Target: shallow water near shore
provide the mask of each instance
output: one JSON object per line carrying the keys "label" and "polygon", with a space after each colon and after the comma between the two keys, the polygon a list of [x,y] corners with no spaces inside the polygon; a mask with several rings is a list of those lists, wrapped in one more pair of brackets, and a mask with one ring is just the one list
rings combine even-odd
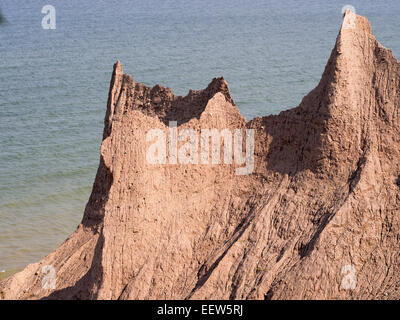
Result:
{"label": "shallow water near shore", "polygon": [[[0,27],[0,269],[0,280],[31,263],[36,262],[59,246],[79,224],[92,187],[98,163],[108,89],[113,63],[120,60],[126,73],[132,74],[134,80],[150,85],[160,84],[172,88],[175,94],[186,95],[189,89],[203,89],[215,76],[224,76],[230,86],[231,94],[241,112],[248,120],[257,116],[273,114],[298,105],[303,97],[317,85],[335,42],[341,21],[343,3],[323,1],[212,1],[167,1],[160,3],[153,1],[51,1],[56,10],[56,30],[43,30],[41,24],[43,3],[29,2],[20,4],[10,0],[1,1],[1,11],[6,20]],[[400,58],[400,19],[400,5],[397,1],[373,2],[375,1],[351,1],[358,14],[367,16],[378,40]]]}

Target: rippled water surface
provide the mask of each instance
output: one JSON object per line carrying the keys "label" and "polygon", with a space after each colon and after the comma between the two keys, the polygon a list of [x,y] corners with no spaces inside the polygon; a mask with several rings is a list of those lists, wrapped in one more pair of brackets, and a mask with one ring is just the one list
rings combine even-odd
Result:
{"label": "rippled water surface", "polygon": [[[0,8],[7,22],[0,24],[0,278],[42,258],[61,244],[80,222],[94,179],[99,159],[99,152],[109,83],[113,62],[120,60],[126,72],[132,74],[135,80],[150,85],[160,84],[172,88],[175,93],[183,95],[190,89],[203,89],[215,76],[224,76],[228,82],[234,99],[243,115],[248,119],[262,115],[274,114],[299,104],[303,96],[316,86],[335,42],[341,20],[341,8],[346,4],[338,1],[239,1],[235,0],[169,1],[25,1],[1,0]],[[351,2],[359,14],[368,16],[379,41],[400,57],[400,5],[398,1],[380,1],[361,0]],[[42,15],[41,10],[46,3],[56,7],[56,30],[44,30],[41,25]]]}

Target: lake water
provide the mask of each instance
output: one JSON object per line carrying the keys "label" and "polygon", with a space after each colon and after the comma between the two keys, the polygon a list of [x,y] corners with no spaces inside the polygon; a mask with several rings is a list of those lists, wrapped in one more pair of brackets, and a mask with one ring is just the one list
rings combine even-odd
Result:
{"label": "lake water", "polygon": [[[135,80],[150,85],[160,84],[171,88],[176,94],[185,95],[189,89],[204,89],[213,77],[224,76],[229,84],[232,95],[241,112],[248,120],[256,116],[274,114],[299,104],[303,96],[316,86],[332,49],[341,23],[341,8],[348,3],[337,1],[285,1],[189,0],[151,1],[57,1],[25,1],[1,0],[0,8],[7,22],[0,25],[0,278],[22,268],[29,263],[36,262],[60,245],[79,223],[89,196],[97,167],[109,84],[113,63],[120,60],[126,73],[132,74]],[[359,14],[367,16],[379,41],[400,57],[400,1],[350,1]],[[42,8],[47,3],[56,8],[56,30],[42,29]]]}

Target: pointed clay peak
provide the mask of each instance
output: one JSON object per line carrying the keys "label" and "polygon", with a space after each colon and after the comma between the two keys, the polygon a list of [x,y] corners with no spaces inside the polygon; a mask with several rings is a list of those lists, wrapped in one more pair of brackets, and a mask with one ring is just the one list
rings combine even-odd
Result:
{"label": "pointed clay peak", "polygon": [[228,87],[228,85],[226,81],[223,77],[219,77],[217,78],[213,78],[213,79],[208,86],[207,89],[218,91],[222,91],[229,90]]}
{"label": "pointed clay peak", "polygon": [[123,79],[124,74],[123,73],[122,66],[119,60],[113,65],[113,71],[110,83],[108,99],[106,113],[104,121],[105,125],[103,133],[103,140],[110,135],[111,129],[111,125],[113,116],[120,92],[122,87]]}
{"label": "pointed clay peak", "polygon": [[341,32],[344,30],[351,30],[351,31],[367,33],[372,35],[372,31],[370,23],[368,19],[363,16],[358,15],[354,12],[348,9],[347,9],[344,15],[342,24],[341,28]]}
{"label": "pointed clay peak", "polygon": [[[365,59],[361,57],[372,57],[373,54],[369,51],[378,44],[372,32],[371,25],[367,18],[359,15],[350,10],[347,10],[344,15],[343,20],[336,44],[331,61],[335,61],[337,69],[346,71],[355,70],[359,70],[363,73],[368,67],[361,64]],[[336,52],[340,55],[337,62],[336,59]],[[373,61],[366,61],[367,64],[371,64]]]}
{"label": "pointed clay peak", "polygon": [[114,74],[123,74],[122,64],[121,64],[119,60],[116,60],[118,61],[114,64],[113,71]]}
{"label": "pointed clay peak", "polygon": [[207,87],[207,91],[211,93],[210,98],[216,94],[216,93],[220,92],[225,96],[226,100],[230,102],[232,105],[236,105],[235,104],[231,96],[228,84],[224,78],[225,77],[220,77],[216,78],[213,78],[213,79]]}

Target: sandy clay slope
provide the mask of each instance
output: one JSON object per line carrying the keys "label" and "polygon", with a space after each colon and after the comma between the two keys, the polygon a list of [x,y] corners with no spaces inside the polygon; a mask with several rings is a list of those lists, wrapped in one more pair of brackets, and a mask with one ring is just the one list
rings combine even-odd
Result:
{"label": "sandy clay slope", "polygon": [[[169,88],[158,86],[149,88],[123,73],[120,63],[115,64],[110,86],[100,162],[92,192],[79,227],[54,253],[0,283],[0,296],[4,299],[319,299],[400,299],[400,64],[389,50],[380,45],[372,34],[368,20],[347,11],[336,43],[318,86],[304,98],[298,107],[272,116],[256,118],[248,122],[241,116],[230,95],[227,84],[223,78],[215,78],[204,91],[191,91],[184,97],[174,95]],[[169,121],[178,121],[178,129],[227,128],[255,129],[254,172],[249,175],[236,175],[237,164],[205,165],[148,164],[146,133],[154,127],[167,132]],[[43,268],[46,264],[53,266],[56,273],[56,285],[54,289],[43,288]]]}

